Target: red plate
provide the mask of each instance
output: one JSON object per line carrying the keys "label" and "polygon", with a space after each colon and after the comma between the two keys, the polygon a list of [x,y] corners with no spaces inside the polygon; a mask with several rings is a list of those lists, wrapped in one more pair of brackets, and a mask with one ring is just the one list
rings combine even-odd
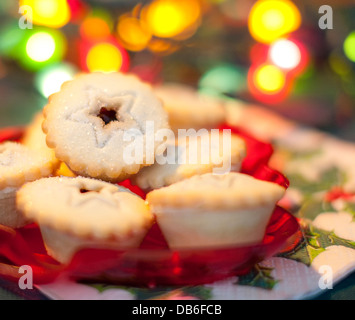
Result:
{"label": "red plate", "polygon": [[[47,255],[44,247],[39,229],[35,224],[15,230],[0,225],[0,275],[13,279],[20,277],[17,267],[23,265],[31,265],[34,275],[34,282],[38,284],[51,282],[59,275],[64,273],[75,279],[83,279],[91,281],[101,281],[118,284],[125,284],[142,286],[163,285],[194,285],[213,282],[231,276],[244,274],[257,263],[274,255],[280,251],[299,230],[299,225],[297,219],[283,208],[276,206],[270,220],[262,243],[228,248],[189,249],[177,251],[170,250],[161,232],[156,224],[152,227],[139,249],[122,251],[97,249],[84,249],[76,253],[69,265],[61,265]],[[244,138],[247,145],[247,155],[242,166],[242,172],[249,174],[259,179],[275,182],[287,188],[289,184],[287,179],[280,173],[268,167],[267,164],[273,151],[271,145],[259,141],[236,128],[224,127],[230,129]],[[21,135],[21,130],[11,129],[0,130],[0,142],[6,140],[18,140]],[[141,190],[127,180],[120,184],[127,187],[141,196],[145,196]]]}

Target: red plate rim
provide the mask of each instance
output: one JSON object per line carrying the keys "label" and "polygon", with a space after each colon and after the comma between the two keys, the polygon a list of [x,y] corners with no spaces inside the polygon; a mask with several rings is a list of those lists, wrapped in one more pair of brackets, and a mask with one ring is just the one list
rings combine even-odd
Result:
{"label": "red plate rim", "polygon": [[[164,259],[175,259],[177,255],[181,257],[188,256],[201,255],[218,252],[219,255],[227,255],[232,254],[244,249],[254,253],[250,258],[253,265],[276,254],[300,229],[297,218],[283,208],[276,206],[266,230],[266,234],[262,243],[224,248],[192,248],[185,250],[171,250],[168,248],[157,248],[147,247],[125,251],[96,249],[82,249],[75,254],[70,264],[66,266],[59,265],[48,256],[42,253],[34,253],[34,257],[30,257],[31,252],[27,252],[27,257],[31,258],[35,268],[38,272],[37,283],[46,283],[51,281],[60,273],[65,272],[71,275],[85,274],[90,277],[90,270],[80,270],[84,262],[89,264],[93,254],[109,261],[114,257],[121,256],[128,261],[136,261],[150,255],[162,255]],[[251,136],[241,131],[237,128],[232,128],[232,132],[242,134],[247,139],[255,140],[259,143],[264,144],[266,152],[261,156],[262,160],[259,163],[252,159],[252,164],[258,164],[253,167],[246,165],[244,170],[248,173],[262,179],[271,179],[287,188],[288,184],[287,178],[277,171],[268,167],[267,163],[273,151],[270,145],[266,143],[260,142]],[[0,143],[8,140],[19,141],[24,131],[23,127],[0,128]],[[171,284],[185,284],[181,279],[174,277],[171,283],[166,279],[155,280],[156,283]],[[18,264],[23,262],[20,257],[16,257],[17,248],[11,248],[16,252],[11,252],[13,260],[17,260]],[[234,274],[243,273],[248,269],[241,269],[233,270]],[[21,228],[15,235],[22,237]],[[102,270],[96,268],[95,274]],[[149,282],[148,280],[142,278],[142,282]],[[134,186],[128,185],[125,187],[134,188]],[[227,125],[220,128],[230,128]],[[1,265],[1,253],[0,249],[0,265]],[[203,284],[210,281],[202,281]],[[21,243],[26,239],[22,238]],[[0,266],[0,274],[2,270]]]}

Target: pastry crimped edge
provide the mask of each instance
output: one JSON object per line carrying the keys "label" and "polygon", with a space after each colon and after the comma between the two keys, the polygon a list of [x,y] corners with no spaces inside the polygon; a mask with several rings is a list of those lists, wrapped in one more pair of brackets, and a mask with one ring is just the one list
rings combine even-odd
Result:
{"label": "pastry crimped edge", "polygon": [[[80,161],[80,159],[74,159],[65,149],[65,147],[59,146],[56,142],[56,133],[59,128],[53,128],[48,124],[49,120],[49,110],[54,103],[54,101],[58,95],[60,95],[62,90],[81,77],[88,76],[94,74],[101,74],[99,73],[80,73],[73,79],[62,84],[60,91],[51,95],[48,99],[48,104],[44,107],[43,112],[44,120],[42,124],[42,129],[46,136],[46,142],[47,146],[53,149],[57,158],[66,164],[71,171],[76,175],[85,177],[94,178],[110,182],[120,182],[137,173],[141,168],[152,165],[150,163],[146,163],[145,160],[139,164],[136,163],[128,165],[122,164],[119,169],[105,168],[101,165],[99,166],[94,164],[92,165],[87,164],[86,161]],[[124,76],[139,82],[141,86],[150,91],[154,97],[154,94],[151,85],[145,82],[142,82],[135,74],[124,74]],[[162,129],[170,129],[168,118],[168,116],[164,109],[161,100],[155,96],[157,102],[161,105],[162,113],[166,119]],[[155,151],[156,153],[160,146],[155,146]]]}
{"label": "pastry crimped edge", "polygon": [[[153,87],[154,91],[163,102],[165,110],[167,111],[169,118],[169,123],[173,131],[178,132],[179,129],[187,129],[191,128],[198,129],[205,128],[209,129],[216,128],[226,121],[227,114],[224,105],[224,101],[215,97],[204,95],[193,89],[192,87],[177,83],[166,83],[168,84]],[[197,111],[193,108],[193,101],[189,101],[188,106],[184,100],[173,101],[175,95],[179,99],[178,91],[182,94],[188,94],[190,98],[195,99],[195,102],[200,99],[204,99],[214,105],[214,108],[210,108],[206,111],[202,109]],[[179,108],[180,105],[183,108]]]}
{"label": "pastry crimped edge", "polygon": [[8,176],[4,175],[0,175],[0,223],[9,227],[15,228],[19,228],[31,223],[31,219],[26,218],[17,208],[16,203],[16,194],[18,190],[23,184],[37,180],[41,178],[50,176],[55,169],[55,166],[51,160],[51,159],[17,142],[5,142],[0,145],[10,148],[15,148],[20,150],[35,158],[36,163],[32,163],[31,166],[17,171],[15,175]]}
{"label": "pastry crimped edge", "polygon": [[8,187],[18,187],[22,186],[25,182],[31,182],[37,180],[41,178],[50,176],[54,171],[56,167],[53,164],[51,160],[46,157],[42,156],[40,152],[37,152],[28,148],[20,143],[7,141],[0,144],[4,146],[8,145],[9,146],[13,145],[15,148],[19,148],[23,150],[29,154],[37,158],[36,160],[38,160],[37,164],[30,167],[26,169],[17,171],[17,173],[11,176],[0,175],[0,191]]}
{"label": "pastry crimped edge", "polygon": [[60,161],[55,157],[55,153],[52,149],[47,146],[46,141],[46,136],[42,129],[42,124],[44,119],[43,114],[43,110],[35,114],[30,124],[26,128],[20,142],[24,145],[30,149],[35,151],[40,152],[52,162],[53,167],[57,170],[60,165]]}
{"label": "pastry crimped edge", "polygon": [[269,188],[268,192],[261,192],[258,194],[253,193],[247,194],[242,193],[238,190],[229,189],[228,194],[220,193],[212,187],[208,190],[205,189],[201,190],[200,189],[188,190],[188,196],[182,196],[183,188],[191,179],[200,179],[209,176],[213,176],[213,174],[209,173],[201,175],[197,175],[190,178],[162,188],[151,191],[147,194],[147,200],[150,206],[157,208],[184,208],[188,207],[199,208],[207,208],[211,210],[225,210],[246,209],[258,206],[263,206],[272,203],[274,204],[281,199],[285,192],[285,188],[275,183],[259,180],[243,173],[231,173],[226,174],[228,175],[233,174],[245,176],[263,183]]}
{"label": "pastry crimped edge", "polygon": [[[80,225],[73,226],[72,222],[68,220],[61,220],[61,217],[57,215],[48,214],[43,210],[33,205],[34,201],[30,202],[28,197],[26,189],[32,183],[28,183],[21,187],[17,193],[17,197],[16,201],[18,209],[28,218],[34,221],[41,226],[54,229],[72,236],[85,238],[87,240],[115,240],[117,241],[124,240],[132,236],[148,231],[154,221],[154,216],[151,214],[149,206],[137,195],[125,188],[108,182],[90,178],[78,176],[79,177],[54,177],[46,178],[32,182],[33,183],[41,183],[41,180],[50,179],[54,181],[62,179],[71,180],[90,180],[94,183],[98,183],[107,184],[123,193],[126,193],[138,198],[141,203],[141,209],[145,210],[144,214],[145,216],[144,222],[139,226],[139,230],[133,230],[129,228],[124,232],[120,231],[119,232],[111,225],[105,229],[104,227],[101,230],[93,228],[90,231],[84,228],[80,229]],[[96,219],[100,219],[100,214],[99,212]],[[75,209],[73,209],[73,214],[75,214]],[[43,202],[40,199],[38,203]],[[66,210],[70,210],[69,206]]]}
{"label": "pastry crimped edge", "polygon": [[[134,176],[132,178],[133,182],[142,189],[147,191],[167,186],[192,177],[196,175],[201,175],[207,173],[212,173],[214,169],[219,168],[219,165],[214,165],[212,162],[208,164],[182,165],[177,167],[173,174],[168,174],[164,175],[151,172],[159,164],[154,164],[150,167],[144,168]],[[242,162],[246,155],[246,145],[243,139],[233,133],[232,137],[231,160],[230,158],[231,166],[231,171],[237,172],[241,169]],[[166,164],[161,167],[170,166]],[[234,140],[234,149],[233,146],[233,138]]]}
{"label": "pastry crimped edge", "polygon": [[[151,191],[147,196],[147,201],[156,217],[157,222],[171,249],[182,249],[223,248],[260,243],[264,237],[267,225],[277,201],[284,195],[285,188],[272,183],[262,181],[262,187],[270,189],[259,193],[251,192],[249,197],[244,191],[240,193],[244,186],[239,184],[234,192],[228,185],[219,193],[220,186],[208,187],[212,190],[208,193],[203,186],[194,184],[192,189],[185,188],[189,180],[210,179],[211,174],[206,174],[188,179],[164,188]],[[233,175],[246,176],[245,174],[235,173],[229,173]],[[169,193],[168,188],[174,189]],[[256,179],[249,176],[249,179]]]}

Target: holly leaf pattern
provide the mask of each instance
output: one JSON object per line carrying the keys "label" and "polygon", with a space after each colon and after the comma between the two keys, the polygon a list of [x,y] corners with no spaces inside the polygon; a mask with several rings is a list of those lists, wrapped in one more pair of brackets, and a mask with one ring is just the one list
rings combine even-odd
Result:
{"label": "holly leaf pattern", "polygon": [[307,198],[313,196],[317,193],[322,191],[326,191],[330,190],[333,186],[342,186],[346,181],[346,174],[336,167],[330,167],[322,173],[320,179],[316,181],[312,181],[306,178],[302,175],[298,173],[294,173],[292,172],[286,173],[292,187],[301,191]]}
{"label": "holly leaf pattern", "polygon": [[211,298],[211,289],[204,286],[198,286],[174,287],[164,287],[148,288],[130,287],[100,283],[85,283],[88,285],[96,289],[101,293],[107,290],[112,289],[116,289],[125,290],[129,292],[138,300],[154,300],[159,299],[163,300],[178,299],[192,299],[207,300]]}
{"label": "holly leaf pattern", "polygon": [[273,289],[274,287],[278,282],[272,275],[273,268],[266,267],[259,264],[258,264],[253,267],[251,271],[250,271],[245,275],[240,276],[236,284],[257,287],[269,290]]}
{"label": "holly leaf pattern", "polygon": [[278,256],[298,261],[310,266],[315,257],[324,251],[325,251],[327,247],[335,245],[340,245],[351,248],[355,249],[355,242],[353,241],[344,239],[331,232],[319,229],[309,224],[304,224],[302,227],[303,237],[299,244],[291,251],[278,254]]}

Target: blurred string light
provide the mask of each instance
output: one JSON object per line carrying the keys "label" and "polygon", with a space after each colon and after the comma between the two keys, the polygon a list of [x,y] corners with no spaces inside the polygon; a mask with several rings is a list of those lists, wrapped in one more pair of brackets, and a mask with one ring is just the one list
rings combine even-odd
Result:
{"label": "blurred string light", "polygon": [[149,28],[153,35],[162,38],[168,38],[181,36],[185,33],[187,33],[186,37],[191,36],[194,32],[199,24],[201,15],[201,5],[199,0],[181,0],[177,1],[171,0],[156,0],[143,8],[141,14],[141,18]]}
{"label": "blurred string light", "polygon": [[291,83],[287,77],[287,73],[282,69],[274,65],[269,63],[265,63],[257,66],[252,66],[249,71],[248,76],[248,86],[250,91],[254,97],[266,103],[276,103],[281,101],[285,98],[289,91]]}
{"label": "blurred string light", "polygon": [[70,21],[71,15],[70,7],[67,0],[20,0],[20,6],[28,6],[32,8],[32,14],[28,16],[34,24],[54,28],[60,28],[66,25]]}
{"label": "blurred string light", "polygon": [[71,14],[71,22],[74,22],[81,21],[85,14],[87,10],[87,7],[85,3],[81,0],[67,0],[67,2],[69,6]]}
{"label": "blurred string light", "polygon": [[223,63],[213,67],[203,74],[199,82],[199,91],[202,93],[219,96],[234,96],[238,93],[243,92],[246,88],[245,84],[246,82],[246,72],[243,68],[236,66],[232,64]]}
{"label": "blurred string light", "polygon": [[106,21],[99,17],[90,16],[86,18],[85,18],[80,27],[80,33],[82,37],[94,40],[98,40],[106,38],[110,36],[111,32],[110,28]]}
{"label": "blurred string light", "polygon": [[280,38],[282,39],[277,40],[270,45],[269,52],[269,57],[272,63],[281,68],[290,71],[294,75],[299,75],[305,71],[309,64],[310,60],[309,53],[304,45],[297,41],[290,39]]}
{"label": "blurred string light", "polygon": [[171,40],[166,39],[152,38],[148,45],[148,49],[152,52],[158,55],[163,56],[171,54],[179,49],[180,47],[179,43],[170,41]]}
{"label": "blurred string light", "polygon": [[290,38],[290,34],[298,29],[301,24],[301,15],[298,9],[291,0],[257,0],[254,4],[250,12],[248,19],[248,25],[250,34],[258,43],[251,48],[250,55],[252,65],[249,70],[248,75],[248,87],[250,92],[256,99],[266,103],[277,103],[285,99],[290,92],[296,76],[300,76],[306,69],[309,63],[309,54],[305,47],[299,42]]}
{"label": "blurred string light", "polygon": [[36,62],[44,62],[50,59],[53,55],[56,49],[56,45],[54,37],[50,33],[46,32],[37,32],[30,37],[27,42],[26,47],[26,52],[29,58]]}
{"label": "blurred string light", "polygon": [[270,43],[285,35],[290,33],[298,29],[301,23],[301,16],[298,9],[291,1],[285,0],[258,0],[251,9],[248,20],[248,25],[250,33],[254,39],[262,43]]}
{"label": "blurred string light", "polygon": [[93,72],[113,72],[120,71],[124,72],[128,70],[129,66],[129,56],[123,47],[121,47],[115,39],[112,37],[103,41],[93,42],[83,41],[81,45],[80,52],[81,59],[80,60],[81,68],[86,71]]}
{"label": "blurred string light", "polygon": [[100,43],[94,45],[89,51],[86,60],[87,66],[90,72],[98,72],[96,71],[105,72],[117,71],[121,68],[123,61],[122,56],[120,50],[116,46],[111,43],[104,42]]}
{"label": "blurred string light", "polygon": [[46,28],[36,28],[32,30],[27,30],[27,34],[26,40],[21,43],[22,49],[17,54],[17,58],[22,65],[27,69],[32,71],[36,71],[50,64],[61,61],[65,54],[67,45],[65,36],[58,30]]}
{"label": "blurred string light", "polygon": [[350,61],[355,62],[355,31],[352,31],[346,38],[343,46],[344,52],[346,56]]}
{"label": "blurred string light", "polygon": [[273,65],[266,64],[257,68],[253,76],[254,78],[254,82],[261,91],[265,93],[276,93],[281,91],[285,84],[286,78],[284,72],[279,68]]}
{"label": "blurred string light", "polygon": [[351,62],[342,55],[339,53],[335,51],[334,51],[330,54],[329,59],[329,64],[332,70],[337,74],[341,76],[346,76],[350,74],[351,72]]}
{"label": "blurred string light", "polygon": [[293,42],[287,39],[279,39],[273,43],[270,47],[270,58],[273,63],[277,66],[284,69],[294,69],[300,64],[301,60],[301,53],[299,47]]}
{"label": "blurred string light", "polygon": [[46,99],[52,94],[59,91],[63,83],[72,79],[78,71],[76,67],[68,63],[58,63],[45,68],[41,70],[36,74],[35,79],[35,83],[38,90]]}
{"label": "blurred string light", "polygon": [[11,22],[2,27],[0,31],[0,55],[10,58],[16,58],[18,54],[21,50],[22,43],[26,40],[26,36],[28,33],[18,27],[17,21],[15,22]]}
{"label": "blurred string light", "polygon": [[123,46],[127,49],[131,51],[141,51],[147,47],[152,37],[152,35],[148,27],[145,22],[139,19],[128,14],[120,16],[117,26],[117,33],[120,40]]}
{"label": "blurred string light", "polygon": [[105,10],[101,9],[93,9],[83,20],[80,26],[80,35],[84,38],[94,41],[102,40],[111,36],[113,28],[114,23],[110,14],[110,13]]}

